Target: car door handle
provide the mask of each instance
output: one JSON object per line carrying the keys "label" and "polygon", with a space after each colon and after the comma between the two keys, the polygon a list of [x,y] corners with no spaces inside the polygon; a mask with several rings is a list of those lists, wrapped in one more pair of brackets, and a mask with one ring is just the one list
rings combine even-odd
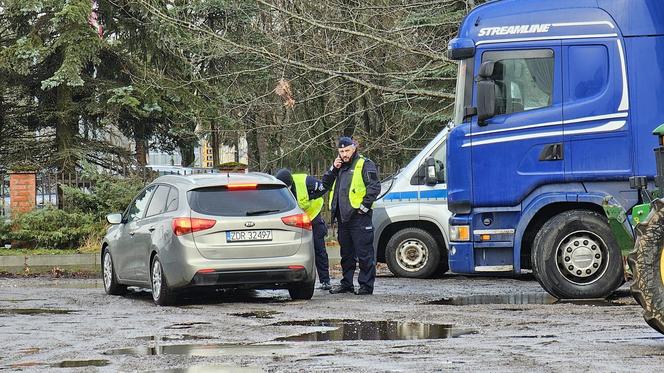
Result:
{"label": "car door handle", "polygon": [[135,232],[130,232],[129,235],[133,237],[135,234]]}
{"label": "car door handle", "polygon": [[154,232],[156,230],[154,229],[156,228],[152,227],[148,229],[149,231],[150,232]]}

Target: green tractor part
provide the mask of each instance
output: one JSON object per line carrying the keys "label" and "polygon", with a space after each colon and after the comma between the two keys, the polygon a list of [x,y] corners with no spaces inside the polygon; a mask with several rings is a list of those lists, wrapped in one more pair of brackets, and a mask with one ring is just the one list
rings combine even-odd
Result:
{"label": "green tractor part", "polygon": [[[655,185],[658,189],[652,193],[645,193],[648,199],[655,199],[647,206],[641,205],[634,207],[632,216],[635,225],[636,239],[634,249],[628,256],[628,262],[633,274],[633,283],[631,287],[631,293],[644,310],[644,319],[649,325],[660,333],[664,334],[664,199],[661,198],[664,187],[664,124],[656,128],[653,133],[658,137],[659,146],[654,149],[656,162],[656,168]],[[640,192],[644,190],[640,181]]]}
{"label": "green tractor part", "polygon": [[644,319],[654,329],[664,334],[664,202],[661,198],[652,203],[652,213],[647,220],[640,222],[636,227],[636,241],[634,249],[628,256],[628,262],[633,274],[633,283],[631,287],[632,294],[637,301],[644,309]]}
{"label": "green tractor part", "polygon": [[[609,204],[610,196],[604,202],[603,207],[609,223],[610,228],[616,239],[622,252],[622,256],[625,257],[634,249],[634,241],[632,233],[626,228],[624,223],[627,218],[625,211],[620,205]],[[633,212],[638,207],[645,206],[643,205],[639,205],[634,208]],[[649,209],[649,204],[647,205]]]}

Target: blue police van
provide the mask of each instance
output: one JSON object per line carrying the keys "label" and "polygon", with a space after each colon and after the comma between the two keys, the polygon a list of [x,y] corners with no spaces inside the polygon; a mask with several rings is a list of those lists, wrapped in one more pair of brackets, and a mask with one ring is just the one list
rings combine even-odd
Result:
{"label": "blue police van", "polygon": [[490,2],[476,8],[464,19],[456,38],[449,42],[448,55],[459,63],[454,129],[448,134],[447,167],[448,206],[452,214],[449,221],[449,267],[456,273],[519,273],[531,268],[537,279],[548,292],[560,298],[590,298],[607,296],[623,283],[623,261],[618,244],[609,227],[602,207],[604,203],[620,205],[627,211],[638,202],[638,193],[629,187],[629,178],[636,175],[653,178],[656,172],[652,149],[657,145],[652,130],[664,121],[664,76],[664,0],[505,0]]}

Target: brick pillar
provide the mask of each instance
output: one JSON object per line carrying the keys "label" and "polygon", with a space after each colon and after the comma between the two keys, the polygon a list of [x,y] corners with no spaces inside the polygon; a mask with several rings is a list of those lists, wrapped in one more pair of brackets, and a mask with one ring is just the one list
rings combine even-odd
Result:
{"label": "brick pillar", "polygon": [[36,171],[10,171],[10,204],[11,214],[23,213],[32,211],[36,205]]}

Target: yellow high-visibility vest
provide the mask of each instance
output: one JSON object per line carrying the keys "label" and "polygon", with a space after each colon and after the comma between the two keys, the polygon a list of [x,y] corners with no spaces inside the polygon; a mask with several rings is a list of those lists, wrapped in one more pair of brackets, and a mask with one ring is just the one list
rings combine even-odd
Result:
{"label": "yellow high-visibility vest", "polygon": [[306,185],[306,174],[293,174],[292,176],[295,187],[296,193],[296,197],[300,208],[305,211],[308,216],[311,221],[321,212],[324,202],[322,197],[313,200],[309,199],[308,191]]}
{"label": "yellow high-visibility vest", "polygon": [[[362,172],[365,161],[365,159],[363,156],[359,156],[355,164],[349,192],[349,198],[351,206],[356,209],[360,207],[361,204],[366,193],[366,186],[363,179]],[[336,183],[336,179],[330,192],[329,201],[329,208],[332,209],[332,204]],[[369,208],[372,206],[368,206]]]}

